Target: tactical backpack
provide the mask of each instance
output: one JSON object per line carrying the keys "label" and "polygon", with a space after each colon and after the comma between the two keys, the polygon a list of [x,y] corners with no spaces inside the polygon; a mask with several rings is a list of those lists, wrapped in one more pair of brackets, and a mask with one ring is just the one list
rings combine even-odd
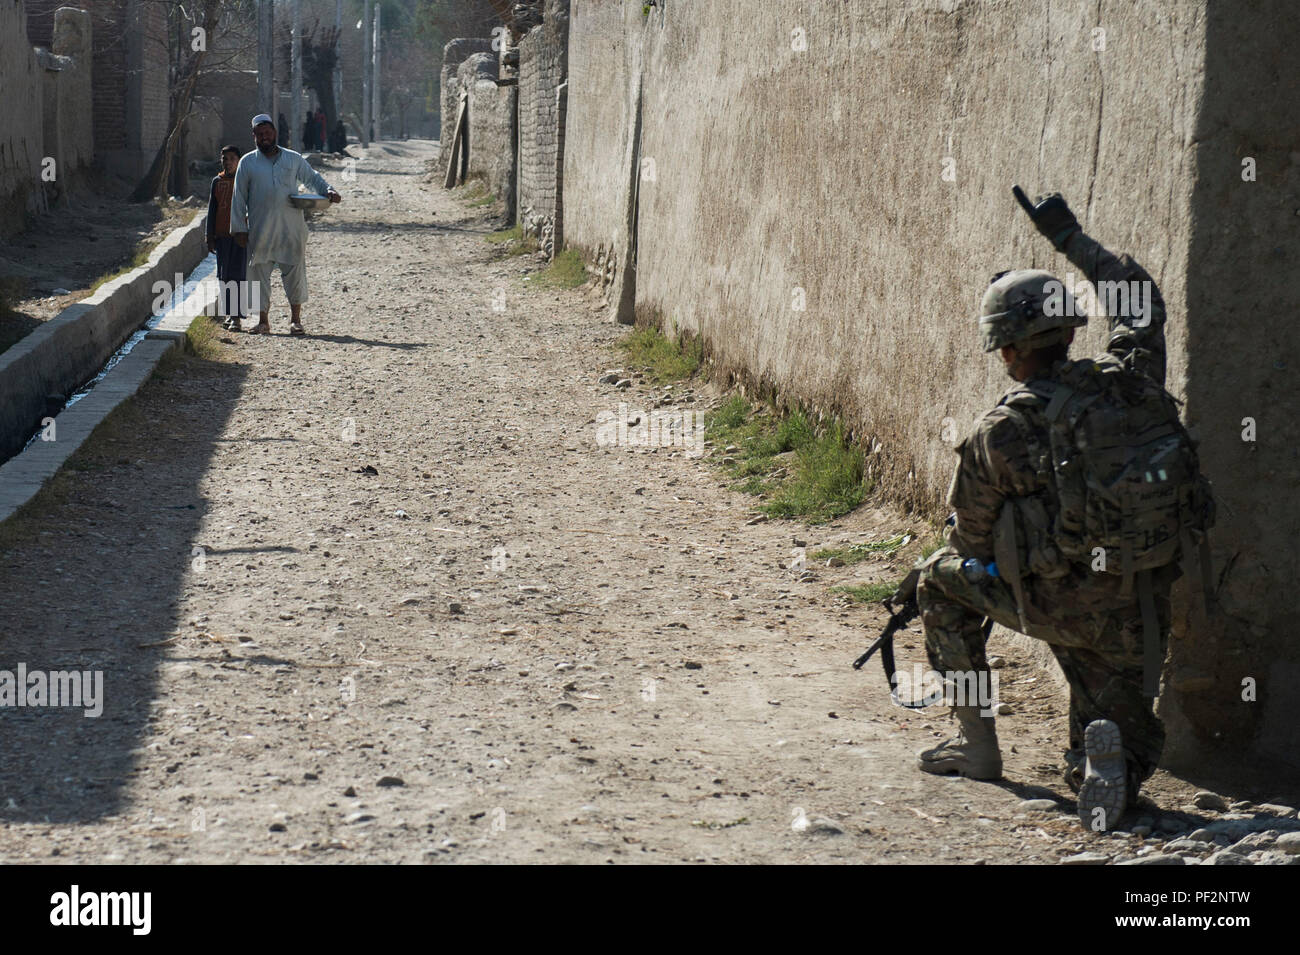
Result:
{"label": "tactical backpack", "polygon": [[[1051,526],[1051,540],[1068,561],[1087,565],[1094,571],[1122,577],[1120,597],[1131,598],[1136,590],[1143,621],[1147,695],[1156,696],[1161,660],[1154,600],[1149,572],[1174,563],[1198,560],[1207,607],[1210,597],[1208,534],[1216,515],[1210,482],[1201,474],[1195,444],[1180,420],[1176,400],[1152,379],[1129,368],[1120,358],[1106,357],[1065,363],[1054,380],[1032,380],[1022,387],[1047,402],[1052,477],[1058,509]],[[1018,568],[1012,567],[1009,583],[1023,608]]]}

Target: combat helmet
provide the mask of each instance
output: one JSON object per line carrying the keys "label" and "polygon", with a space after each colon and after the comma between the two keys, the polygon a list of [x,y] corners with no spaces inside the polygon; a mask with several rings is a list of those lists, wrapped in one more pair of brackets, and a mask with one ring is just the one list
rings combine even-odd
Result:
{"label": "combat helmet", "polygon": [[1086,325],[1087,317],[1064,285],[1049,272],[1042,270],[1012,270],[995,275],[982,299],[979,322],[981,341],[987,353],[1010,344],[1031,348],[1039,348],[1064,339],[1064,329]]}

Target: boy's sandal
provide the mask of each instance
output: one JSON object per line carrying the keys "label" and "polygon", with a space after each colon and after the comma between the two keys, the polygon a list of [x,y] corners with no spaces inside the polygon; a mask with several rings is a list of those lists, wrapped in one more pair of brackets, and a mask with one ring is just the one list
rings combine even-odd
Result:
{"label": "boy's sandal", "polygon": [[303,327],[300,323],[294,322],[290,324],[289,334],[292,336],[301,336],[305,335],[305,331]]}
{"label": "boy's sandal", "polygon": [[260,323],[248,330],[248,334],[255,335],[265,335],[270,334],[271,330],[269,324],[264,324]]}

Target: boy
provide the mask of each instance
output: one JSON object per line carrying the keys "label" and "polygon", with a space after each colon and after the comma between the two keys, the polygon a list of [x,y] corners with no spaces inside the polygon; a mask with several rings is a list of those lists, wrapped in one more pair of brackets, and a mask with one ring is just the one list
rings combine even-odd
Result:
{"label": "boy", "polygon": [[246,283],[246,250],[235,241],[231,233],[231,211],[235,175],[241,155],[237,147],[227,144],[221,151],[222,172],[212,180],[206,227],[208,252],[216,252],[218,278],[221,283],[219,297],[219,314],[227,317],[223,327],[232,331],[242,331],[241,323],[246,307],[246,296],[240,293]]}

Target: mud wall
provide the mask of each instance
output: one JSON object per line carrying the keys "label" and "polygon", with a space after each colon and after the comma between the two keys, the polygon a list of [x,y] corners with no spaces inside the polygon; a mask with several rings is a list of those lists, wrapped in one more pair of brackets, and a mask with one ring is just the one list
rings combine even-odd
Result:
{"label": "mud wall", "polygon": [[25,10],[19,0],[0,0],[0,108],[0,233],[9,234],[21,231],[29,214],[41,212],[46,208],[45,192],[40,185],[41,162],[45,155],[42,116],[44,70],[27,38]]}
{"label": "mud wall", "polygon": [[1191,223],[1186,292],[1185,391],[1187,416],[1200,426],[1203,458],[1221,503],[1214,541],[1219,607],[1208,623],[1192,627],[1175,652],[1179,662],[1168,698],[1172,715],[1196,734],[1179,738],[1188,763],[1195,759],[1195,743],[1219,742],[1240,749],[1241,759],[1300,762],[1300,725],[1294,717],[1300,688],[1300,653],[1296,652],[1294,586],[1300,575],[1296,530],[1300,525],[1300,424],[1296,412],[1300,341],[1295,325],[1300,308],[1300,142],[1297,132],[1300,98],[1293,76],[1293,47],[1300,30],[1300,7],[1285,0],[1254,0],[1239,5],[1209,4],[1205,35],[1203,99],[1187,149],[1195,166],[1188,190]]}
{"label": "mud wall", "polygon": [[458,38],[447,43],[444,48],[440,80],[440,109],[441,148],[439,154],[439,172],[445,175],[450,156],[458,112],[461,87],[459,75],[459,66],[474,53],[491,53],[491,40],[486,38]]}
{"label": "mud wall", "polygon": [[[1162,711],[1171,724],[1171,758],[1201,758],[1207,750],[1296,762],[1295,723],[1286,717],[1300,676],[1284,619],[1285,581],[1297,579],[1295,486],[1300,485],[1300,435],[1285,396],[1300,358],[1290,321],[1298,303],[1295,226],[1300,160],[1294,141],[1295,95],[1284,52],[1300,14],[1281,0],[1257,0],[1228,12],[1208,2],[992,3],[932,0],[784,5],[664,2],[644,12],[608,0],[573,0],[568,185],[563,211],[567,238],[590,255],[613,242],[635,248],[635,307],[639,316],[701,333],[719,365],[745,383],[844,417],[867,448],[871,476],[892,501],[937,512],[955,463],[952,447],[1008,384],[1000,365],[977,347],[974,315],[989,277],[1013,266],[1072,270],[1031,228],[1010,196],[1010,185],[1064,192],[1089,234],[1143,262],[1161,287],[1168,307],[1169,388],[1182,399],[1223,505],[1213,562],[1225,612],[1207,622],[1183,588]],[[1075,355],[1103,349],[1106,324],[1095,318],[1075,343]],[[641,87],[639,152],[626,146],[636,124],[631,90]],[[1240,699],[1247,676],[1269,691],[1252,703]],[[634,213],[626,216],[620,182],[635,182]],[[1243,418],[1262,423],[1255,442],[1242,441]],[[1242,180],[1247,156],[1257,159],[1257,181]]]}
{"label": "mud wall", "polygon": [[562,210],[564,245],[582,252],[604,289],[610,319],[629,323],[634,319],[635,269],[635,202],[641,176],[653,180],[658,173],[651,163],[640,169],[638,115],[640,106],[642,37],[650,22],[637,5],[595,0],[572,0],[569,53],[569,109],[566,122],[563,179],[567,198]]}
{"label": "mud wall", "polygon": [[45,154],[56,160],[53,194],[60,199],[93,161],[93,89],[91,72],[93,59],[92,22],[89,12],[70,8],[61,8],[54,12],[54,32],[51,48],[38,54],[44,69],[43,98],[43,129]]}
{"label": "mud wall", "polygon": [[481,179],[491,193],[506,200],[507,207],[513,214],[515,172],[514,133],[517,86],[497,86],[499,65],[497,54],[489,52],[472,54],[458,67],[458,80],[461,88],[468,92],[469,136],[467,179]]}

